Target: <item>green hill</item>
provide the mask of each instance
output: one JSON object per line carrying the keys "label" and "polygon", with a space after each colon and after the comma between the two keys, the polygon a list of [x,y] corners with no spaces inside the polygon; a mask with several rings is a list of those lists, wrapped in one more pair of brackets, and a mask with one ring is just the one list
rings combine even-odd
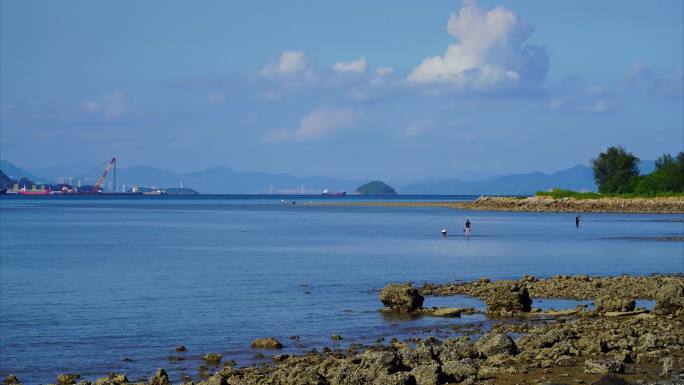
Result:
{"label": "green hill", "polygon": [[396,195],[397,191],[393,188],[385,183],[381,181],[374,181],[366,183],[360,186],[355,190],[357,194],[366,195]]}

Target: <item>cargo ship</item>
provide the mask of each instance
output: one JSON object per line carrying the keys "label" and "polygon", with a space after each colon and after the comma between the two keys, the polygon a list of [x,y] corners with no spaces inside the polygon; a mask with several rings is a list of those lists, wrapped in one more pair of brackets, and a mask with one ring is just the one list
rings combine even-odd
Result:
{"label": "cargo ship", "polygon": [[50,189],[38,190],[27,190],[25,189],[27,188],[23,187],[16,192],[19,195],[50,195],[51,193]]}
{"label": "cargo ship", "polygon": [[329,190],[325,189],[324,191],[323,189],[322,195],[327,196],[345,196],[346,194],[346,192],[345,191],[339,192],[330,192]]}

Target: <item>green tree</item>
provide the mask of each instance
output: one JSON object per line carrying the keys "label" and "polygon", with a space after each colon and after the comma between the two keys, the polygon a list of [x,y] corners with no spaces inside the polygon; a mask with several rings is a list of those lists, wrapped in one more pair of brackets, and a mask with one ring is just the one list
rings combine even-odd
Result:
{"label": "green tree", "polygon": [[662,180],[659,192],[680,192],[684,191],[684,152],[680,152],[674,159],[670,154],[665,154],[655,161],[656,169],[651,175],[657,175],[661,182]]}
{"label": "green tree", "polygon": [[665,176],[661,173],[657,171],[650,174],[640,177],[638,182],[634,190],[634,192],[640,195],[655,195],[660,192],[670,191],[667,188],[667,182]]}
{"label": "green tree", "polygon": [[656,170],[659,170],[667,167],[672,165],[674,161],[671,155],[666,153],[656,160],[655,163]]}
{"label": "green tree", "polygon": [[633,191],[639,180],[639,173],[638,166],[639,158],[628,152],[621,146],[607,148],[606,152],[599,153],[598,158],[591,160],[595,180],[601,193],[627,193]]}

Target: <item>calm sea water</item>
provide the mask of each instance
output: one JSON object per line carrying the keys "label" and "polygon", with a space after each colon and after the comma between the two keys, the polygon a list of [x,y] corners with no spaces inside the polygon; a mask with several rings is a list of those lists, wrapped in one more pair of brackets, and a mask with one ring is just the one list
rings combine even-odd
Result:
{"label": "calm sea water", "polygon": [[[683,236],[683,215],[584,214],[581,228],[575,229],[574,214],[475,212],[438,208],[330,207],[305,205],[312,197],[200,197],[62,198],[42,199],[0,198],[0,375],[15,373],[25,383],[48,383],[62,372],[77,372],[90,379],[112,372],[126,372],[131,379],[147,376],[157,367],[165,367],[176,381],[185,373],[197,378],[197,368],[205,352],[219,352],[243,365],[253,362],[255,351],[248,346],[253,338],[275,335],[286,345],[284,352],[297,352],[314,347],[335,346],[331,334],[343,335],[340,347],[351,342],[370,343],[381,337],[435,333],[452,325],[485,322],[481,314],[457,319],[388,319],[379,313],[378,289],[393,281],[440,282],[480,278],[517,278],[525,274],[545,277],[560,274],[638,274],[684,272],[684,243],[636,240],[640,237]],[[482,306],[478,300],[463,297],[427,298],[426,306]],[[188,347],[185,361],[171,362],[168,358],[181,343]],[[466,217],[473,222],[473,237],[463,238],[462,227]],[[445,200],[445,197],[401,197],[393,199]],[[442,227],[450,232],[445,240],[438,236]],[[297,200],[297,204],[282,204],[280,199]],[[326,199],[350,201],[356,197]],[[299,342],[286,338],[298,334]],[[555,302],[538,301],[546,307]]]}

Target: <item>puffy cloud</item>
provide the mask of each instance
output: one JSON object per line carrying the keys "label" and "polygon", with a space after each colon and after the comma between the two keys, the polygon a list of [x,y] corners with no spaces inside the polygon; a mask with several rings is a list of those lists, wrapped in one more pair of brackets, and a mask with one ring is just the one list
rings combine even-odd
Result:
{"label": "puffy cloud", "polygon": [[660,76],[656,77],[653,71],[649,65],[645,63],[640,62],[632,65],[625,74],[622,81],[623,85],[630,89],[637,87],[639,84],[646,83],[651,94],[659,97],[670,98],[676,98],[684,96],[684,70],[671,76]]}
{"label": "puffy cloud", "polygon": [[260,72],[263,77],[271,79],[284,78],[291,78],[302,77],[308,79],[313,79],[314,74],[310,67],[309,62],[303,51],[284,51],[279,57],[278,59],[266,65]]}
{"label": "puffy cloud", "polygon": [[108,120],[117,119],[125,116],[131,113],[136,109],[134,104],[123,91],[116,90],[99,100],[81,102],[80,107],[83,111],[91,113],[101,113],[104,118]]}
{"label": "puffy cloud", "polygon": [[522,45],[532,35],[532,28],[519,19],[517,15],[502,6],[486,12],[479,8],[474,0],[464,0],[459,14],[453,13],[448,21],[447,30],[449,34],[455,37],[458,41],[448,47],[444,55],[426,58],[408,77],[409,82],[424,84],[444,84],[457,89],[466,90],[485,91],[528,84],[538,84],[545,79],[549,64],[548,54],[544,46]]}
{"label": "puffy cloud", "polygon": [[345,62],[338,62],[333,65],[333,70],[340,72],[350,72],[361,73],[365,72],[367,67],[367,63],[365,57],[361,57],[355,61]]}
{"label": "puffy cloud", "polygon": [[304,116],[300,119],[299,126],[293,130],[277,130],[268,132],[263,139],[268,142],[278,142],[290,140],[297,141],[309,141],[322,138],[341,130],[354,127],[360,115],[355,109],[347,108],[320,106]]}

